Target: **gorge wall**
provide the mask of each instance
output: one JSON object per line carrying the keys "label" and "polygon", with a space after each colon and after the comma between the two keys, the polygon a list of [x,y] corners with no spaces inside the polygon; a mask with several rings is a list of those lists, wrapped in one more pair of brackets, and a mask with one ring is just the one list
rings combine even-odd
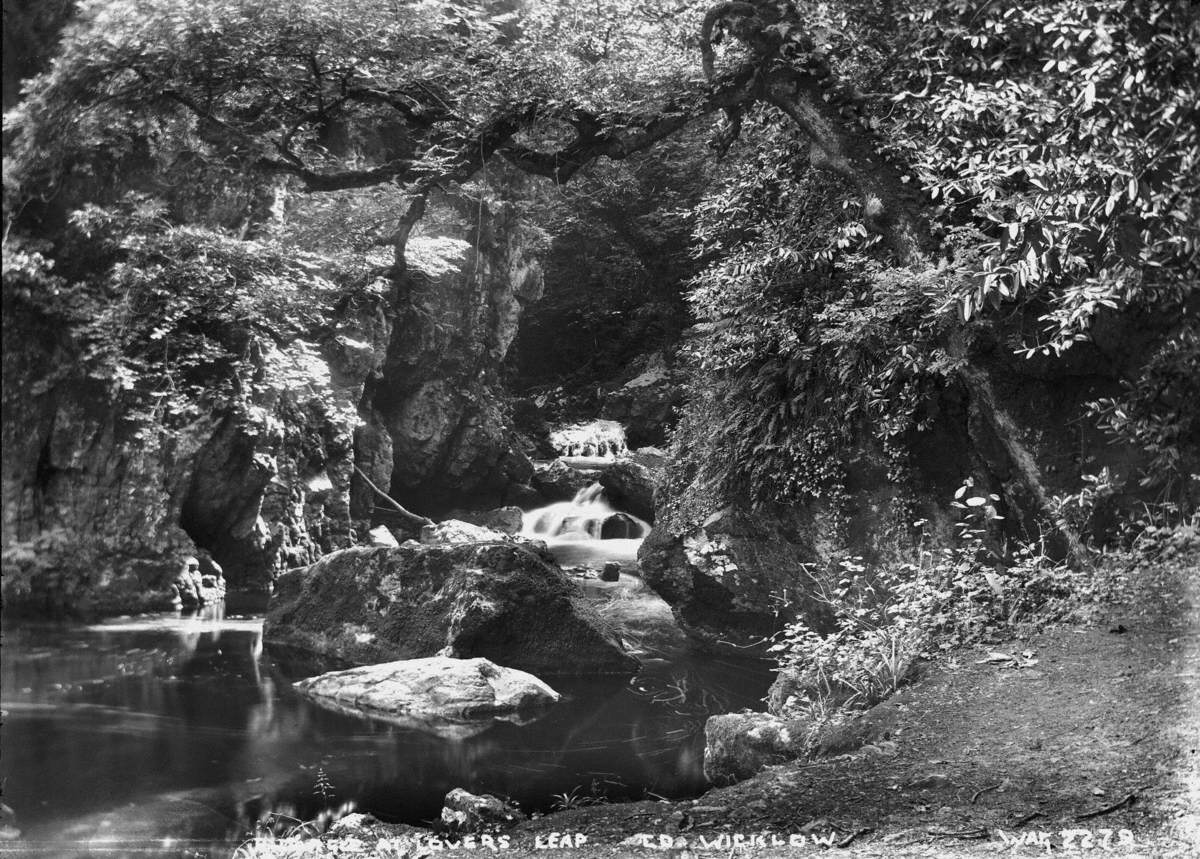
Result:
{"label": "gorge wall", "polygon": [[[370,381],[364,397],[365,424],[357,435],[357,464],[372,482],[415,511],[434,516],[457,506],[493,506],[513,500],[514,488],[528,483],[534,470],[516,442],[505,409],[499,370],[517,333],[524,307],[542,297],[543,277],[536,253],[543,238],[538,230],[522,222],[514,205],[502,202],[488,204],[447,197],[440,202],[452,213],[426,235],[410,239],[396,325],[380,374]],[[355,514],[367,518],[376,501],[362,484],[355,489]]]}
{"label": "gorge wall", "polygon": [[443,233],[413,241],[406,277],[408,300],[397,313],[393,282],[383,278],[344,288],[329,312],[300,331],[263,331],[251,324],[213,336],[245,346],[233,383],[236,397],[185,422],[146,412],[115,379],[89,376],[81,358],[88,345],[78,325],[47,312],[32,292],[6,273],[3,496],[4,602],[10,611],[90,614],[170,606],[170,582],[188,554],[214,559],[233,588],[268,591],[279,572],[312,563],[324,553],[356,543],[371,525],[379,499],[354,468],[424,513],[478,499],[499,499],[533,474],[507,426],[497,369],[514,337],[523,305],[541,295],[541,274],[528,249],[534,240],[508,208],[496,209],[475,207],[469,227],[446,217]]}

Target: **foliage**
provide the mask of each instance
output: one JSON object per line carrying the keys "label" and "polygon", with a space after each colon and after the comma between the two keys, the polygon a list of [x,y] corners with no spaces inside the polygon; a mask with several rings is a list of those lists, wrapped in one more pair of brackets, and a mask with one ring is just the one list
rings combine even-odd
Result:
{"label": "foliage", "polygon": [[[930,296],[943,288],[946,275],[938,271],[915,272],[886,266],[879,255],[879,236],[845,214],[857,206],[855,189],[810,167],[793,134],[762,116],[750,132],[759,143],[742,156],[722,185],[698,209],[697,253],[716,260],[695,279],[689,298],[695,316],[707,321],[705,335],[693,341],[690,354],[697,377],[691,404],[700,416],[693,435],[685,430],[678,436],[677,455],[686,458],[699,449],[713,480],[759,500],[789,501],[837,494],[843,479],[841,454],[869,426],[885,446],[919,425],[917,414],[926,393],[937,388],[951,367],[938,343],[942,325]],[[702,417],[712,406],[699,404],[709,399],[721,402],[719,422]]]}
{"label": "foliage", "polygon": [[165,164],[179,160],[267,170],[309,179],[351,173],[348,181],[310,182],[326,190],[380,185],[401,172],[412,176],[442,169],[481,123],[514,106],[529,105],[540,122],[527,133],[529,143],[556,137],[563,117],[582,107],[600,118],[617,109],[623,115],[656,106],[666,84],[679,81],[687,63],[681,23],[653,4],[600,3],[581,11],[572,4],[535,4],[518,15],[504,4],[465,0],[401,5],[365,0],[338,0],[330,3],[224,0],[199,6],[185,0],[100,0],[83,5],[51,70],[30,82],[29,95],[8,119],[14,156],[6,187],[18,200],[45,194],[70,174],[89,175],[127,164],[129,152],[147,152]]}
{"label": "foliage", "polygon": [[1200,213],[1196,208],[1200,193],[1200,53],[1200,22],[1191,3],[1130,0],[981,4],[957,1],[923,3],[900,16],[901,33],[911,53],[895,80],[909,83],[890,98],[898,106],[886,126],[891,150],[912,166],[915,179],[936,203],[934,217],[971,221],[985,233],[980,267],[956,291],[964,318],[1011,300],[1044,305],[1045,337],[1027,348],[1060,351],[1083,339],[1104,310],[1177,303],[1200,276]]}
{"label": "foliage", "polygon": [[[5,296],[67,326],[78,349],[79,373],[114,386],[128,400],[131,420],[152,419],[164,425],[179,425],[222,404],[235,404],[249,393],[261,341],[285,343],[320,325],[324,313],[340,291],[324,275],[320,258],[291,252],[269,242],[238,241],[213,230],[167,223],[157,200],[132,195],[115,207],[86,206],[73,214],[66,248],[60,252],[62,275],[41,252],[18,248],[5,256]],[[86,260],[91,271],[69,270]]]}
{"label": "foliage", "polygon": [[771,110],[750,113],[733,167],[698,209],[697,251],[713,262],[694,280],[689,302],[706,329],[691,352],[695,382],[689,410],[676,437],[675,456],[685,463],[672,479],[675,493],[694,481],[763,502],[840,497],[846,457],[872,445],[890,455],[894,480],[905,473],[904,439],[922,423],[940,392],[955,381],[963,354],[951,345],[964,328],[987,326],[1018,355],[1060,357],[1073,344],[1094,340],[1105,355],[1137,349],[1119,368],[1127,393],[1095,402],[1091,417],[1123,443],[1149,454],[1134,481],[1180,503],[1196,458],[1199,276],[1200,88],[1197,17],[1190,3],[1111,0],[1024,3],[924,0],[892,15],[890,3],[797,3],[808,31],[833,65],[839,88],[858,93],[867,113],[861,124],[921,203],[942,260],[921,271],[899,269],[860,210],[857,188],[843,178],[814,168],[807,145]]}
{"label": "foliage", "polygon": [[1075,571],[1048,558],[1042,545],[1019,545],[1009,553],[997,553],[988,538],[987,523],[998,518],[990,503],[995,498],[978,494],[966,482],[953,503],[960,511],[958,544],[937,549],[922,540],[910,561],[870,567],[859,557],[845,557],[836,562],[836,586],[817,596],[830,607],[836,619],[833,631],[824,636],[799,619],[780,632],[772,649],[794,692],[784,710],[825,719],[847,711],[866,708],[892,694],[909,676],[918,661],[1010,628],[1020,621],[1044,622],[1061,618],[1094,595],[1091,573]]}
{"label": "foliage", "polygon": [[603,791],[603,786],[597,779],[593,779],[591,785],[586,789],[582,785],[574,787],[571,791],[553,795],[551,809],[556,812],[608,803],[608,799]]}

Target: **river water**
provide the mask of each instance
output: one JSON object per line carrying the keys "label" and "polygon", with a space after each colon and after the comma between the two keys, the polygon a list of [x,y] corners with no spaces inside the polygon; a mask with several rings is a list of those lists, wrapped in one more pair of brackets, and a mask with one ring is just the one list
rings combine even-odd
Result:
{"label": "river water", "polygon": [[[329,712],[297,696],[290,686],[295,679],[263,649],[261,614],[232,604],[189,616],[165,614],[116,619],[88,626],[4,622],[0,738],[3,801],[14,813],[7,825],[20,829],[26,846],[46,845],[46,855],[71,855],[103,843],[234,845],[270,814],[283,826],[348,801],[384,820],[417,823],[437,818],[444,794],[454,787],[506,796],[535,811],[600,795],[611,799],[688,796],[702,791],[703,724],[707,714],[759,707],[770,678],[765,664],[696,657],[670,643],[671,637],[642,636],[644,668],[632,681],[549,679],[567,698],[532,723],[485,722],[435,734]],[[619,583],[589,588],[594,598],[612,601],[615,587],[640,617],[666,608],[631,575]]]}

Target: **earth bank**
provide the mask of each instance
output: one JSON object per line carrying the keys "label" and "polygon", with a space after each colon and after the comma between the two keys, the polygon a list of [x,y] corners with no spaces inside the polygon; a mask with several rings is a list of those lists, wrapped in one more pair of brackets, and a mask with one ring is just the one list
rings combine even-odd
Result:
{"label": "earth bank", "polygon": [[[1119,579],[1119,596],[1068,623],[957,651],[929,667],[919,680],[862,717],[822,757],[777,765],[742,783],[714,789],[696,800],[602,805],[574,808],[524,822],[506,831],[512,856],[545,856],[552,842],[558,855],[580,857],[690,855],[793,857],[830,844],[860,856],[935,856],[1036,855],[1093,839],[1096,849],[1122,856],[1192,856],[1200,846],[1200,628],[1200,584],[1195,578],[1200,551],[1152,563],[1121,556],[1107,561],[1104,569]],[[431,852],[396,838],[429,839],[432,833],[382,825],[312,840],[246,845],[257,856],[315,856],[335,846],[346,855],[371,855],[377,842],[409,845],[396,855],[423,856]],[[1015,656],[998,662],[996,651]],[[786,844],[772,846],[772,834]]]}

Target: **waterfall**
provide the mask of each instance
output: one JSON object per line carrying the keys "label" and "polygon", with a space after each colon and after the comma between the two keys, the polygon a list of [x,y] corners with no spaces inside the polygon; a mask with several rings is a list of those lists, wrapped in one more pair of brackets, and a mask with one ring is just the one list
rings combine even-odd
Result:
{"label": "waterfall", "polygon": [[523,517],[522,536],[545,541],[562,563],[581,563],[611,560],[631,562],[636,558],[637,550],[650,528],[646,522],[628,513],[616,510],[608,502],[599,483],[594,483],[579,491],[571,501],[559,502],[526,512]]}
{"label": "waterfall", "polygon": [[617,422],[608,420],[597,420],[586,423],[577,424],[557,429],[550,433],[549,440],[551,445],[561,457],[582,459],[611,460],[628,452],[624,427]]}

